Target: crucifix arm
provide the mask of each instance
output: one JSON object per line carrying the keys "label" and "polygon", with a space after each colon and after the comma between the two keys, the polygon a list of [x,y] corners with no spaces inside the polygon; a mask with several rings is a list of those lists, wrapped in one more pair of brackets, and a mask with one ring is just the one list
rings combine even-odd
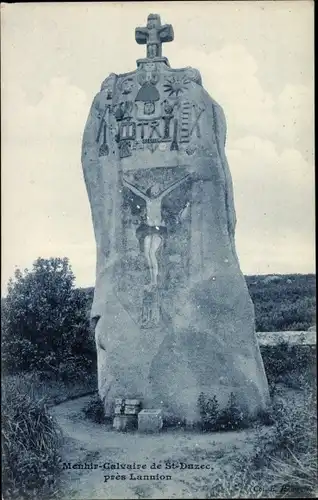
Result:
{"label": "crucifix arm", "polygon": [[123,184],[131,190],[132,192],[146,201],[149,198],[137,188],[124,179],[123,180]]}
{"label": "crucifix arm", "polygon": [[179,180],[175,182],[171,185],[165,190],[160,194],[160,198],[161,198],[169,193],[173,190],[179,185],[183,183],[184,181],[190,177],[190,174],[187,174],[186,176]]}
{"label": "crucifix arm", "polygon": [[135,38],[137,43],[140,44],[146,44],[148,40],[148,30],[145,28],[136,28],[135,31]]}

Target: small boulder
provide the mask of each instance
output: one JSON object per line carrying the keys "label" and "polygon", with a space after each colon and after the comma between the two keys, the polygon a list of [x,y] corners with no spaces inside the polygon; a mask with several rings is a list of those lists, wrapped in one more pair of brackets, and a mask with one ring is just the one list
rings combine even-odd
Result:
{"label": "small boulder", "polygon": [[146,432],[150,433],[154,432],[158,432],[162,429],[163,423],[162,409],[143,409],[138,415],[138,430],[141,432]]}

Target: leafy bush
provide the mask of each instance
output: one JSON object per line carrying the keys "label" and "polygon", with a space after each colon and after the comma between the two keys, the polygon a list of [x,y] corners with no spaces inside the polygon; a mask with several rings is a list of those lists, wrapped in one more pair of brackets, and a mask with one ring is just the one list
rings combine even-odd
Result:
{"label": "leafy bush", "polygon": [[106,418],[105,415],[103,403],[98,395],[97,395],[89,401],[84,407],[83,410],[82,410],[86,418],[96,423],[103,423],[108,422],[109,419]]}
{"label": "leafy bush", "polygon": [[219,405],[216,396],[208,399],[202,392],[198,399],[198,403],[201,419],[201,424],[202,430],[207,431],[234,430],[240,429],[248,427],[249,423],[245,409],[241,407],[233,393],[231,393],[227,406],[223,410],[219,410]]}
{"label": "leafy bush", "polygon": [[270,384],[284,383],[290,387],[298,388],[304,384],[304,379],[313,378],[315,373],[316,361],[316,350],[314,346],[298,345],[290,345],[286,342],[282,342],[273,346],[261,346],[261,352],[267,377]]}
{"label": "leafy bush", "polygon": [[7,381],[2,391],[2,446],[3,486],[4,498],[17,499],[36,499],[54,495],[58,489],[58,475],[61,459],[59,455],[59,450],[62,440],[62,435],[57,425],[49,414],[43,401],[37,401],[32,393],[21,389],[22,385],[19,381],[11,383]]}
{"label": "leafy bush", "polygon": [[19,269],[15,273],[15,277],[9,281],[7,298],[2,302],[2,331],[3,367],[7,373],[16,373],[20,371],[40,370],[44,372],[49,372],[56,378],[66,381],[76,380],[81,373],[92,372],[95,368],[96,360],[94,340],[90,331],[86,307],[86,298],[74,286],[74,277],[68,259],[53,258],[49,259],[39,259],[34,262],[32,271],[26,270],[22,273]]}

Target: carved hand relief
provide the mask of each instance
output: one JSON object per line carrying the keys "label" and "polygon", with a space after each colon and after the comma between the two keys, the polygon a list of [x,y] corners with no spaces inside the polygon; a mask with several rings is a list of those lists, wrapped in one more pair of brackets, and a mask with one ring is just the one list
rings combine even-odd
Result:
{"label": "carved hand relief", "polygon": [[131,93],[133,89],[134,85],[134,78],[130,77],[127,77],[119,83],[118,87],[122,94],[126,95]]}
{"label": "carved hand relief", "polygon": [[111,73],[109,77],[106,78],[103,82],[101,86],[101,91],[105,93],[106,95],[106,99],[108,100],[112,100],[114,88],[116,83],[117,77],[117,75],[113,73]]}

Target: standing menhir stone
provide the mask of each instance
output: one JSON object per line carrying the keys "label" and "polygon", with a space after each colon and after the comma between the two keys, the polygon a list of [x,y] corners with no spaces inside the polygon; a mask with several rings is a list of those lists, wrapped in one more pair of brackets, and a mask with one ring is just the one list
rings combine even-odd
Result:
{"label": "standing menhir stone", "polygon": [[119,75],[112,74],[103,82],[101,90],[94,99],[84,132],[82,158],[84,172],[91,208],[97,248],[96,284],[92,313],[97,348],[99,393],[104,402],[106,415],[113,416],[116,398],[141,400],[143,407],[162,409],[164,419],[171,417],[193,423],[200,419],[199,396],[216,397],[220,408],[227,406],[231,394],[252,417],[269,404],[268,386],[254,330],[254,310],[235,250],[234,233],[236,224],[231,177],[225,153],[226,122],[222,109],[204,90],[198,70],[191,68],[171,69],[167,59],[162,56],[162,43],[174,39],[171,25],[161,25],[159,15],[149,15],[147,27],[136,29],[136,42],[147,44],[147,57],[137,61],[137,71]]}

